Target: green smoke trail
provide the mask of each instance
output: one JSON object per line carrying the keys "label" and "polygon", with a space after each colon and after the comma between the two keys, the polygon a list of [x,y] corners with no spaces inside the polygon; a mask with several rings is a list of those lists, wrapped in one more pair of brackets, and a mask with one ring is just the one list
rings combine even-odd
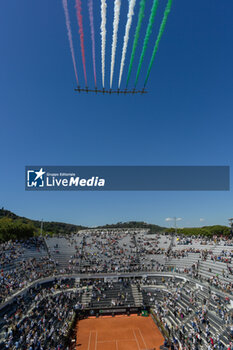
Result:
{"label": "green smoke trail", "polygon": [[152,32],[152,28],[153,26],[156,13],[158,6],[158,0],[154,0],[153,3],[149,20],[143,45],[142,53],[141,54],[139,63],[135,82],[135,87],[137,84],[137,83],[141,69],[142,64],[144,59],[145,54],[148,44],[150,36]]}
{"label": "green smoke trail", "polygon": [[146,0],[141,0],[140,4],[140,8],[139,12],[137,25],[135,33],[133,45],[130,61],[128,73],[127,80],[126,88],[128,85],[131,74],[133,63],[135,56],[136,50],[138,43],[140,31],[142,23],[144,16]]}
{"label": "green smoke trail", "polygon": [[159,45],[159,43],[161,39],[163,33],[165,29],[166,24],[168,16],[171,10],[172,0],[168,0],[168,2],[165,10],[164,15],[162,22],[160,26],[159,33],[157,38],[156,41],[152,55],[148,69],[146,77],[144,84],[144,88],[146,86],[151,70]]}

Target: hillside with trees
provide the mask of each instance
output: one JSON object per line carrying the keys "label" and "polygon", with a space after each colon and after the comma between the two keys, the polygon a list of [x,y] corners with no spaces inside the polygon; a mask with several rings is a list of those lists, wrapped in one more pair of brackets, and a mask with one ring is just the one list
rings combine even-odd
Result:
{"label": "hillside with trees", "polygon": [[[177,229],[177,234],[191,236],[193,235],[198,236],[209,236],[209,237],[217,235],[222,236],[220,235],[228,236],[231,234],[231,230],[230,227],[225,226],[221,225],[215,225],[211,226],[207,226],[199,227],[187,228]],[[168,232],[174,232],[174,228],[169,228],[171,229],[165,230]]]}
{"label": "hillside with trees", "polygon": [[[0,241],[4,241],[12,239],[26,239],[40,234],[41,221],[37,220],[32,220],[25,217],[21,217],[10,211],[3,208],[0,211]],[[210,236],[220,235],[228,236],[232,233],[229,227],[220,225],[215,225],[213,226],[208,226],[177,229],[177,233],[181,235]],[[125,229],[138,229],[140,228],[149,229],[149,233],[169,232],[168,233],[174,232],[174,228],[166,228],[158,225],[145,223],[140,221],[131,221],[127,222],[119,222],[115,224],[106,224],[95,228],[102,229],[120,228]],[[43,233],[51,235],[63,234],[71,234],[83,229],[87,229],[87,227],[59,222],[47,221],[43,221]]]}
{"label": "hillside with trees", "polygon": [[[21,217],[8,210],[7,211],[3,207],[0,211],[0,240],[3,241],[11,239],[23,239],[37,235],[40,233],[41,221],[37,220],[33,220],[23,217]],[[61,234],[70,234],[86,228],[82,226],[78,225],[69,224],[60,222],[53,222],[43,221],[43,233],[52,235]]]}

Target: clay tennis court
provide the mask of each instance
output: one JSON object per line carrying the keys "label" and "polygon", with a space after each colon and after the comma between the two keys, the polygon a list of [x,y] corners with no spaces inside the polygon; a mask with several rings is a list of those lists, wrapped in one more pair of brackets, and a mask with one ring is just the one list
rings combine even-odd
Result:
{"label": "clay tennis court", "polygon": [[113,317],[109,316],[94,318],[89,318],[78,322],[77,327],[77,335],[76,350],[141,350],[154,349],[158,350],[161,345],[163,345],[164,339],[162,335],[152,319],[151,316],[147,317],[143,317],[135,315],[127,316],[122,315]]}

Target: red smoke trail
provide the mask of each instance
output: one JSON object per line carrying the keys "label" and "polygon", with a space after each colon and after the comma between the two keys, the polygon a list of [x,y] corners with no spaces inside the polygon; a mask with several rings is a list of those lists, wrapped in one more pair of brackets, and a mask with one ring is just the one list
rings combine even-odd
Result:
{"label": "red smoke trail", "polygon": [[85,56],[84,41],[84,37],[83,24],[81,10],[82,10],[81,5],[81,0],[76,0],[76,5],[77,13],[76,11],[79,28],[80,40],[81,47],[82,59],[84,72],[85,82],[85,83],[87,87],[87,82],[86,67]]}
{"label": "red smoke trail", "polygon": [[70,47],[72,58],[75,74],[76,79],[77,83],[77,85],[79,85],[78,81],[78,77],[76,63],[74,51],[72,36],[70,21],[70,17],[69,16],[67,0],[63,0],[63,5],[65,16],[67,31]]}
{"label": "red smoke trail", "polygon": [[89,10],[90,25],[91,29],[92,48],[93,63],[94,77],[95,83],[95,87],[97,86],[96,77],[96,71],[95,54],[95,35],[94,24],[93,7],[93,0],[89,0],[88,4]]}

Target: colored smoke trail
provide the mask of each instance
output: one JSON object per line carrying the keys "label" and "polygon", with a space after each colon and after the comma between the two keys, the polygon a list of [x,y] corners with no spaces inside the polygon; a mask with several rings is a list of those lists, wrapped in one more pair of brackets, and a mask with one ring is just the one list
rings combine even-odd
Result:
{"label": "colored smoke trail", "polygon": [[129,0],[129,8],[127,18],[128,18],[127,21],[125,30],[124,41],[122,52],[122,55],[120,69],[119,78],[118,87],[120,87],[123,71],[127,49],[129,37],[130,27],[131,29],[132,20],[134,13],[134,9],[136,1],[137,0]]}
{"label": "colored smoke trail", "polygon": [[149,41],[150,36],[152,32],[152,28],[153,26],[156,13],[158,6],[158,0],[154,0],[152,7],[148,25],[147,28],[142,51],[140,58],[135,82],[135,87],[137,84],[138,80],[142,65],[145,55],[146,51]]}
{"label": "colored smoke trail", "polygon": [[90,25],[91,31],[92,49],[93,64],[94,78],[95,83],[95,87],[97,86],[96,75],[96,61],[95,56],[96,58],[95,49],[95,36],[94,23],[93,6],[93,0],[89,0],[88,4],[89,12]]}
{"label": "colored smoke trail", "polygon": [[161,40],[163,33],[165,29],[166,24],[168,16],[171,10],[172,0],[168,0],[168,2],[165,10],[163,19],[160,27],[159,32],[154,48],[150,62],[147,73],[145,81],[144,86],[145,87],[147,83],[151,70],[156,54],[158,50],[160,40]]}
{"label": "colored smoke trail", "polygon": [[67,0],[62,0],[65,16],[66,25],[67,29],[68,38],[71,52],[74,69],[76,79],[77,83],[77,85],[79,85],[78,78],[76,62],[75,57],[73,44],[72,35],[70,20],[68,8]]}
{"label": "colored smoke trail", "polygon": [[83,66],[85,82],[85,83],[87,87],[87,82],[86,67],[85,56],[84,41],[84,37],[83,24],[81,10],[82,12],[81,1],[82,0],[76,0],[76,2],[77,18],[79,27],[80,41],[82,57]]}
{"label": "colored smoke trail", "polygon": [[112,86],[113,74],[114,72],[115,58],[117,43],[117,36],[119,24],[120,12],[121,4],[121,0],[115,0],[114,7],[114,18],[113,27],[112,44],[111,63],[110,82],[110,89]]}
{"label": "colored smoke trail", "polygon": [[138,21],[135,33],[133,45],[132,53],[131,55],[129,67],[127,79],[127,84],[126,86],[128,87],[129,80],[131,75],[132,68],[135,56],[136,50],[138,44],[139,36],[143,19],[144,17],[146,0],[141,0],[140,4],[140,8],[139,12]]}
{"label": "colored smoke trail", "polygon": [[101,52],[102,70],[102,84],[104,88],[105,82],[105,59],[106,41],[106,11],[107,7],[106,0],[101,0]]}

